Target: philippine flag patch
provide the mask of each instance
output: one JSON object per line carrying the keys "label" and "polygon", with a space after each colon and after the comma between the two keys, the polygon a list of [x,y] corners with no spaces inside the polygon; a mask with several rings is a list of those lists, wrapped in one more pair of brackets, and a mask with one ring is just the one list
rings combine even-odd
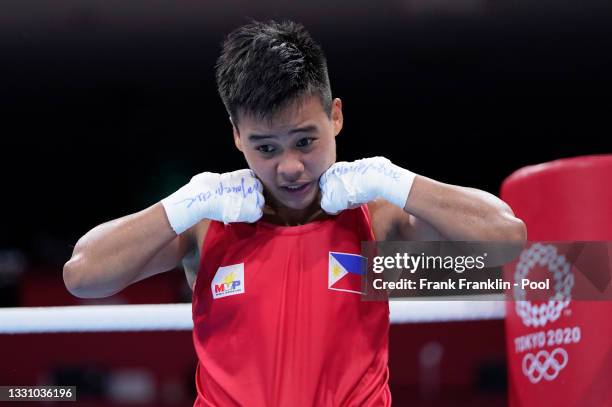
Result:
{"label": "philippine flag patch", "polygon": [[245,292],[244,263],[234,265],[219,267],[211,283],[211,290],[214,299],[243,293]]}
{"label": "philippine flag patch", "polygon": [[367,266],[367,258],[356,254],[352,254],[335,252],[329,252],[328,281],[328,289],[349,292],[360,294],[364,294],[361,289],[362,277],[366,274]]}

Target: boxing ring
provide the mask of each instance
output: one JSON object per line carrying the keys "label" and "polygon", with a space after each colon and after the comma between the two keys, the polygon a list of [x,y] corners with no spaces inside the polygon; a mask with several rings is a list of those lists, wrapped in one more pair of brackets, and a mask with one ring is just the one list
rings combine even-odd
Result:
{"label": "boxing ring", "polygon": [[[97,305],[85,306],[0,308],[0,334],[18,334],[76,332],[156,331],[189,330],[193,328],[190,303],[170,304],[120,305]],[[479,296],[478,300],[459,300],[421,301],[415,300],[390,302],[390,319],[392,324],[421,323],[478,320],[503,319],[506,311],[502,295]]]}

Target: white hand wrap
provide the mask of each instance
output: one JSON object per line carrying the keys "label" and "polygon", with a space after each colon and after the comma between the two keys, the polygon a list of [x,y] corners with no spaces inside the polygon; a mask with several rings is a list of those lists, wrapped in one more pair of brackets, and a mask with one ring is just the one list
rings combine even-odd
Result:
{"label": "white hand wrap", "polygon": [[416,174],[393,164],[390,160],[383,157],[373,157],[350,162],[338,162],[332,165],[321,177],[319,182],[322,193],[321,206],[326,212],[334,214],[357,205],[369,202],[379,197],[385,199],[403,209],[411,189]]}
{"label": "white hand wrap", "polygon": [[262,215],[262,209],[264,205],[263,186],[250,169],[244,169],[228,173],[221,174],[206,172],[195,175],[190,182],[171,195],[161,201],[163,205],[170,223],[174,231],[179,234],[203,219],[217,220],[225,223],[236,222],[256,222]]}

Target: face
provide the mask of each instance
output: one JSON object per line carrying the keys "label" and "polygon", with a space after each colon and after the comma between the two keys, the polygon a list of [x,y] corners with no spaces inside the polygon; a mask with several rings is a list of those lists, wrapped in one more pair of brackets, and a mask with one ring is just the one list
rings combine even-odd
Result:
{"label": "face", "polygon": [[298,210],[305,209],[317,199],[319,191],[318,181],[320,177],[336,160],[336,149],[335,138],[341,130],[343,121],[341,100],[335,98],[333,102],[331,119],[327,116],[317,96],[309,96],[283,110],[270,122],[258,120],[246,115],[240,117],[238,128],[234,127],[234,139],[236,146],[244,155],[249,166],[263,183],[268,199],[272,199],[274,205]]}

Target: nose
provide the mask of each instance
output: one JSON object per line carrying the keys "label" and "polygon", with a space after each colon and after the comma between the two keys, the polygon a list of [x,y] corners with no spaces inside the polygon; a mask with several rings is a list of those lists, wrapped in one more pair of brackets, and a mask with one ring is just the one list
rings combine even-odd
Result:
{"label": "nose", "polygon": [[278,164],[277,169],[278,174],[281,180],[285,182],[293,182],[299,180],[299,179],[304,171],[304,167],[303,163],[301,159],[301,155],[297,152],[286,152],[281,158]]}

